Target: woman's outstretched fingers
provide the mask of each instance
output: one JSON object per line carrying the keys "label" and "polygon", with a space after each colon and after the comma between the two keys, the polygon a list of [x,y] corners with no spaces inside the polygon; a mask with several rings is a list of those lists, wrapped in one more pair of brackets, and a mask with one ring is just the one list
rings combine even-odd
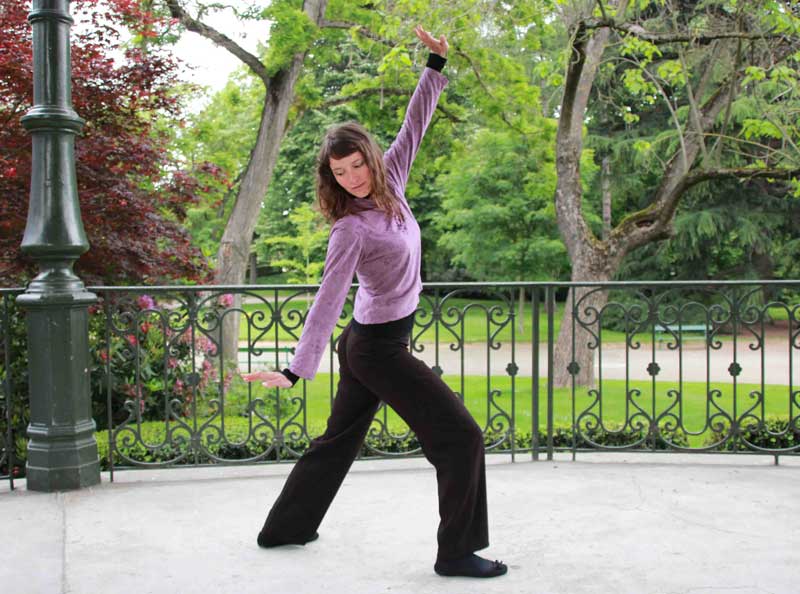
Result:
{"label": "woman's outstretched fingers", "polygon": [[442,35],[437,39],[435,38],[420,25],[417,25],[414,30],[415,33],[422,43],[432,52],[445,58],[449,47],[446,38],[446,36]]}

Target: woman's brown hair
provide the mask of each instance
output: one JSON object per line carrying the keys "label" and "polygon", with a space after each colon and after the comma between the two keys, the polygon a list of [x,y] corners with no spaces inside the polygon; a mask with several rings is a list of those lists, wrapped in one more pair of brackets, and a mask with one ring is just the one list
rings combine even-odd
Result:
{"label": "woman's brown hair", "polygon": [[383,156],[383,152],[369,132],[361,125],[355,122],[348,122],[329,129],[323,139],[317,162],[316,183],[317,198],[320,211],[331,223],[349,214],[357,213],[364,209],[360,199],[356,198],[339,185],[330,167],[330,158],[340,159],[359,151],[363,155],[372,177],[372,191],[369,197],[377,208],[388,214],[391,218],[404,219],[399,202],[387,185]]}

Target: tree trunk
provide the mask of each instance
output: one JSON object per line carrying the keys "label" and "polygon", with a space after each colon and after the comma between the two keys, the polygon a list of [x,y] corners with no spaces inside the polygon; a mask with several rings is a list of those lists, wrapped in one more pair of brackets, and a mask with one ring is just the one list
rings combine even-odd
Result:
{"label": "tree trunk", "polygon": [[[586,282],[607,280],[612,277],[609,268],[618,264],[618,258],[609,258],[604,245],[597,241],[582,215],[582,190],[580,172],[580,160],[583,148],[583,136],[584,117],[591,90],[609,35],[609,29],[600,29],[591,38],[580,30],[576,34],[563,97],[556,145],[556,167],[558,176],[555,198],[556,215],[560,233],[567,249],[572,267],[571,281]],[[554,383],[561,387],[571,385],[573,372],[577,385],[589,385],[593,384],[593,350],[589,348],[590,334],[576,323],[573,348],[573,318],[571,308],[573,293],[571,289],[554,352]],[[577,320],[585,321],[593,308],[600,309],[605,303],[605,292],[577,289],[574,301],[579,307]],[[618,5],[623,13],[628,2],[622,0]]]}
{"label": "tree trunk", "polygon": [[606,155],[602,161],[602,208],[603,230],[602,237],[605,242],[607,240],[610,232],[612,219],[611,214],[612,197],[611,192],[611,161],[610,156]]}
{"label": "tree trunk", "polygon": [[[287,126],[288,112],[295,95],[294,91],[296,82],[302,69],[305,53],[295,55],[290,65],[280,70],[268,79],[265,101],[261,116],[258,136],[239,188],[231,214],[226,224],[216,259],[215,285],[238,285],[244,282],[252,240],[262,202],[267,192],[277,159],[281,142]],[[239,313],[226,316],[223,326],[221,344],[223,356],[228,359],[236,357],[238,343]],[[305,0],[303,9],[315,23],[319,24],[324,16],[327,0]]]}
{"label": "tree trunk", "polygon": [[[573,372],[575,384],[579,386],[592,386],[594,382],[594,356],[599,346],[596,338],[599,334],[601,311],[608,301],[608,290],[594,287],[571,287],[568,293],[557,341],[554,350],[554,386],[559,387],[568,387],[572,385]],[[574,267],[571,282],[607,282],[613,277],[601,258],[587,258],[585,261],[588,266]]]}

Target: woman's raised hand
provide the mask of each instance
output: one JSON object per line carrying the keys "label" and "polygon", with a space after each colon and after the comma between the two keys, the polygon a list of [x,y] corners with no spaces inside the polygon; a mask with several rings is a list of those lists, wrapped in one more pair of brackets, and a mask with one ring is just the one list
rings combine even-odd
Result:
{"label": "woman's raised hand", "polygon": [[259,371],[247,374],[242,374],[241,377],[246,381],[250,382],[257,381],[261,381],[264,386],[269,387],[288,388],[292,387],[292,382],[281,373],[276,371]]}
{"label": "woman's raised hand", "polygon": [[419,24],[414,30],[415,33],[420,40],[431,52],[439,55],[445,59],[449,47],[445,36],[441,35],[437,41],[431,34],[422,28]]}

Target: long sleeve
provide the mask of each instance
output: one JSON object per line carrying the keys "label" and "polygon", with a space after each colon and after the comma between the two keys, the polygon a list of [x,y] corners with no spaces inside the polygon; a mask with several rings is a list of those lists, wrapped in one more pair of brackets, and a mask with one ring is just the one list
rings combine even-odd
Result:
{"label": "long sleeve", "polygon": [[416,88],[410,100],[402,126],[396,138],[384,156],[384,161],[388,179],[400,192],[402,198],[404,196],[406,184],[411,167],[433,114],[440,95],[448,82],[447,78],[439,72],[427,66],[423,71]]}
{"label": "long sleeve", "polygon": [[361,239],[357,231],[342,225],[338,226],[334,225],[330,235],[321,285],[306,320],[302,334],[289,369],[293,373],[302,378],[313,379],[318,369],[321,359],[340,314],[351,284],[361,253]]}

